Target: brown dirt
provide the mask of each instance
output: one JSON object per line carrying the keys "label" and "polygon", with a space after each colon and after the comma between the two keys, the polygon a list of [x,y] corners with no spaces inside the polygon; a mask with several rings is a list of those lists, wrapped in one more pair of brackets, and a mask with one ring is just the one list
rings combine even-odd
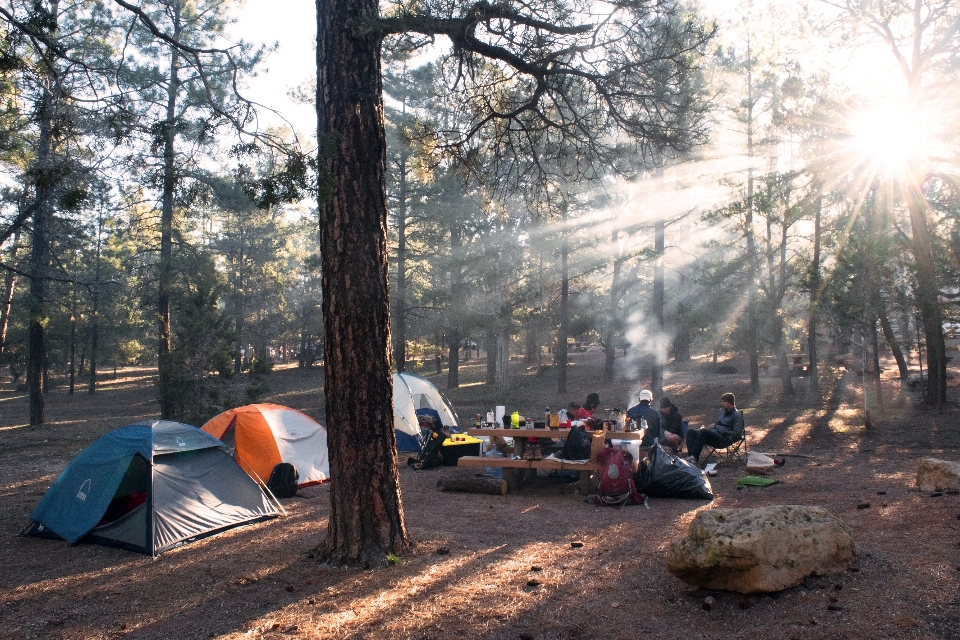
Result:
{"label": "brown dirt", "polygon": [[[824,383],[822,398],[808,393],[781,399],[778,380],[764,376],[762,395],[751,397],[742,374],[717,376],[705,360],[672,367],[665,389],[692,424],[712,421],[720,392],[733,389],[745,410],[751,450],[814,456],[789,458],[775,476],[784,483],[764,489],[734,489],[742,469],[727,464],[713,480],[714,502],[651,499],[651,507],[600,508],[584,504],[575,487],[546,477],[507,496],[438,493],[437,479],[467,470],[400,471],[406,520],[416,544],[395,566],[371,572],[320,567],[308,554],[323,535],[329,508],[327,486],[311,487],[285,502],[286,518],[234,530],[165,553],[157,560],[117,549],[19,537],[34,506],[63,467],[80,450],[104,431],[157,414],[147,370],[125,370],[94,396],[53,391],[48,402],[49,424],[37,429],[21,425],[27,413],[24,395],[4,384],[0,394],[0,638],[547,638],[960,638],[960,495],[932,496],[913,487],[917,460],[925,455],[959,460],[958,408],[952,404],[942,413],[918,410],[896,380],[885,380],[885,411],[874,416],[871,429],[863,428],[859,376],[838,372]],[[663,557],[667,544],[684,533],[696,510],[786,503],[824,505],[851,528],[860,550],[854,571],[814,580],[812,591],[801,587],[758,598],[714,591],[717,602],[709,613],[700,606],[705,595],[667,573]],[[600,380],[601,354],[576,354],[568,394],[556,394],[555,371],[538,375],[513,362],[513,393],[499,399],[482,383],[481,362],[469,361],[463,371],[464,387],[448,394],[464,421],[498,403],[533,414],[599,389],[606,406],[623,404],[638,388],[627,379],[604,385]],[[319,371],[277,370],[268,380],[275,392],[267,399],[298,408],[322,419]]]}

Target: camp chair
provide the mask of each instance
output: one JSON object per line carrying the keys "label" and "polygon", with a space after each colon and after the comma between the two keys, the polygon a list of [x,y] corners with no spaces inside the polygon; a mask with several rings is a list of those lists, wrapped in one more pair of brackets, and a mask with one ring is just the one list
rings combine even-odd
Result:
{"label": "camp chair", "polygon": [[740,461],[745,464],[747,452],[747,433],[745,427],[743,438],[732,443],[726,447],[717,448],[705,443],[703,451],[706,452],[706,456],[701,455],[700,465],[705,465],[712,460],[710,458],[715,458],[717,463],[724,462]]}

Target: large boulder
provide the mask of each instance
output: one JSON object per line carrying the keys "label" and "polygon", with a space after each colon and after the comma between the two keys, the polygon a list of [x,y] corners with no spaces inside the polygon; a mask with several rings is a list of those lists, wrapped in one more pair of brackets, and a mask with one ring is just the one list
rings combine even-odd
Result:
{"label": "large boulder", "polygon": [[960,489],[960,463],[930,458],[923,458],[918,465],[916,483],[919,488],[926,491],[950,489]]}
{"label": "large boulder", "polygon": [[856,553],[855,544],[847,527],[823,508],[793,505],[779,505],[754,509],[732,509],[722,508],[700,511],[691,522],[687,538],[673,541],[667,553],[667,570],[687,583],[701,587],[747,593],[774,592],[800,584],[808,576],[840,573],[851,566]]}

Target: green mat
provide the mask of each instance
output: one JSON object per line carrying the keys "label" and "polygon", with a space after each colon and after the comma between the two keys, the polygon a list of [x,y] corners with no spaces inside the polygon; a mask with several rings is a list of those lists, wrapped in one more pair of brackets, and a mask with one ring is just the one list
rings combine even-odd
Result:
{"label": "green mat", "polygon": [[759,487],[764,487],[779,483],[781,481],[770,478],[755,476],[745,476],[737,479],[736,483],[738,487],[746,486]]}

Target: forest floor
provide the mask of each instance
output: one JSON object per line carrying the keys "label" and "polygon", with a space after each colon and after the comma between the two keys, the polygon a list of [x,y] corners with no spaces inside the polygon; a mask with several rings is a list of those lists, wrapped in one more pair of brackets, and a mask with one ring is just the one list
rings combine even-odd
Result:
{"label": "forest floor", "polygon": [[[929,456],[960,461],[960,389],[950,386],[950,402],[943,412],[921,409],[888,368],[884,373],[883,410],[874,410],[869,429],[863,425],[861,376],[827,367],[819,394],[804,391],[805,378],[795,378],[796,394],[783,396],[778,378],[764,373],[761,394],[750,394],[744,362],[732,361],[738,373],[718,374],[708,357],[668,366],[664,389],[692,424],[712,423],[722,391],[734,391],[745,412],[751,450],[793,455],[774,476],[783,483],[766,488],[735,489],[739,465],[722,465],[713,483],[714,501],[650,499],[650,507],[600,508],[585,504],[574,484],[545,476],[505,496],[438,492],[437,480],[470,471],[453,467],[417,472],[402,464],[400,473],[405,519],[413,544],[394,566],[380,570],[343,570],[320,566],[310,553],[324,535],[329,509],[329,484],[311,487],[284,501],[287,517],[232,530],[164,553],[157,559],[114,548],[21,537],[34,507],[65,465],[85,446],[107,430],[158,415],[149,370],[126,369],[105,380],[96,395],[50,391],[44,427],[23,426],[28,414],[25,394],[0,384],[0,638],[408,638],[412,639],[773,638],[960,638],[960,495],[935,496],[914,487],[918,459]],[[705,594],[667,573],[664,558],[668,543],[684,534],[696,511],[720,507],[754,507],[775,504],[823,505],[850,527],[859,549],[855,567],[845,573],[758,598],[717,591],[711,612],[701,607]],[[459,389],[446,392],[465,424],[497,403],[533,416],[599,390],[605,407],[631,404],[650,365],[632,356],[618,359],[616,382],[602,382],[603,353],[573,353],[566,394],[557,394],[557,371],[511,363],[511,392],[497,396],[485,382],[485,360],[465,362]],[[322,420],[322,373],[286,368],[266,378],[273,391],[265,400],[295,407]],[[443,388],[446,378],[425,372]]]}

